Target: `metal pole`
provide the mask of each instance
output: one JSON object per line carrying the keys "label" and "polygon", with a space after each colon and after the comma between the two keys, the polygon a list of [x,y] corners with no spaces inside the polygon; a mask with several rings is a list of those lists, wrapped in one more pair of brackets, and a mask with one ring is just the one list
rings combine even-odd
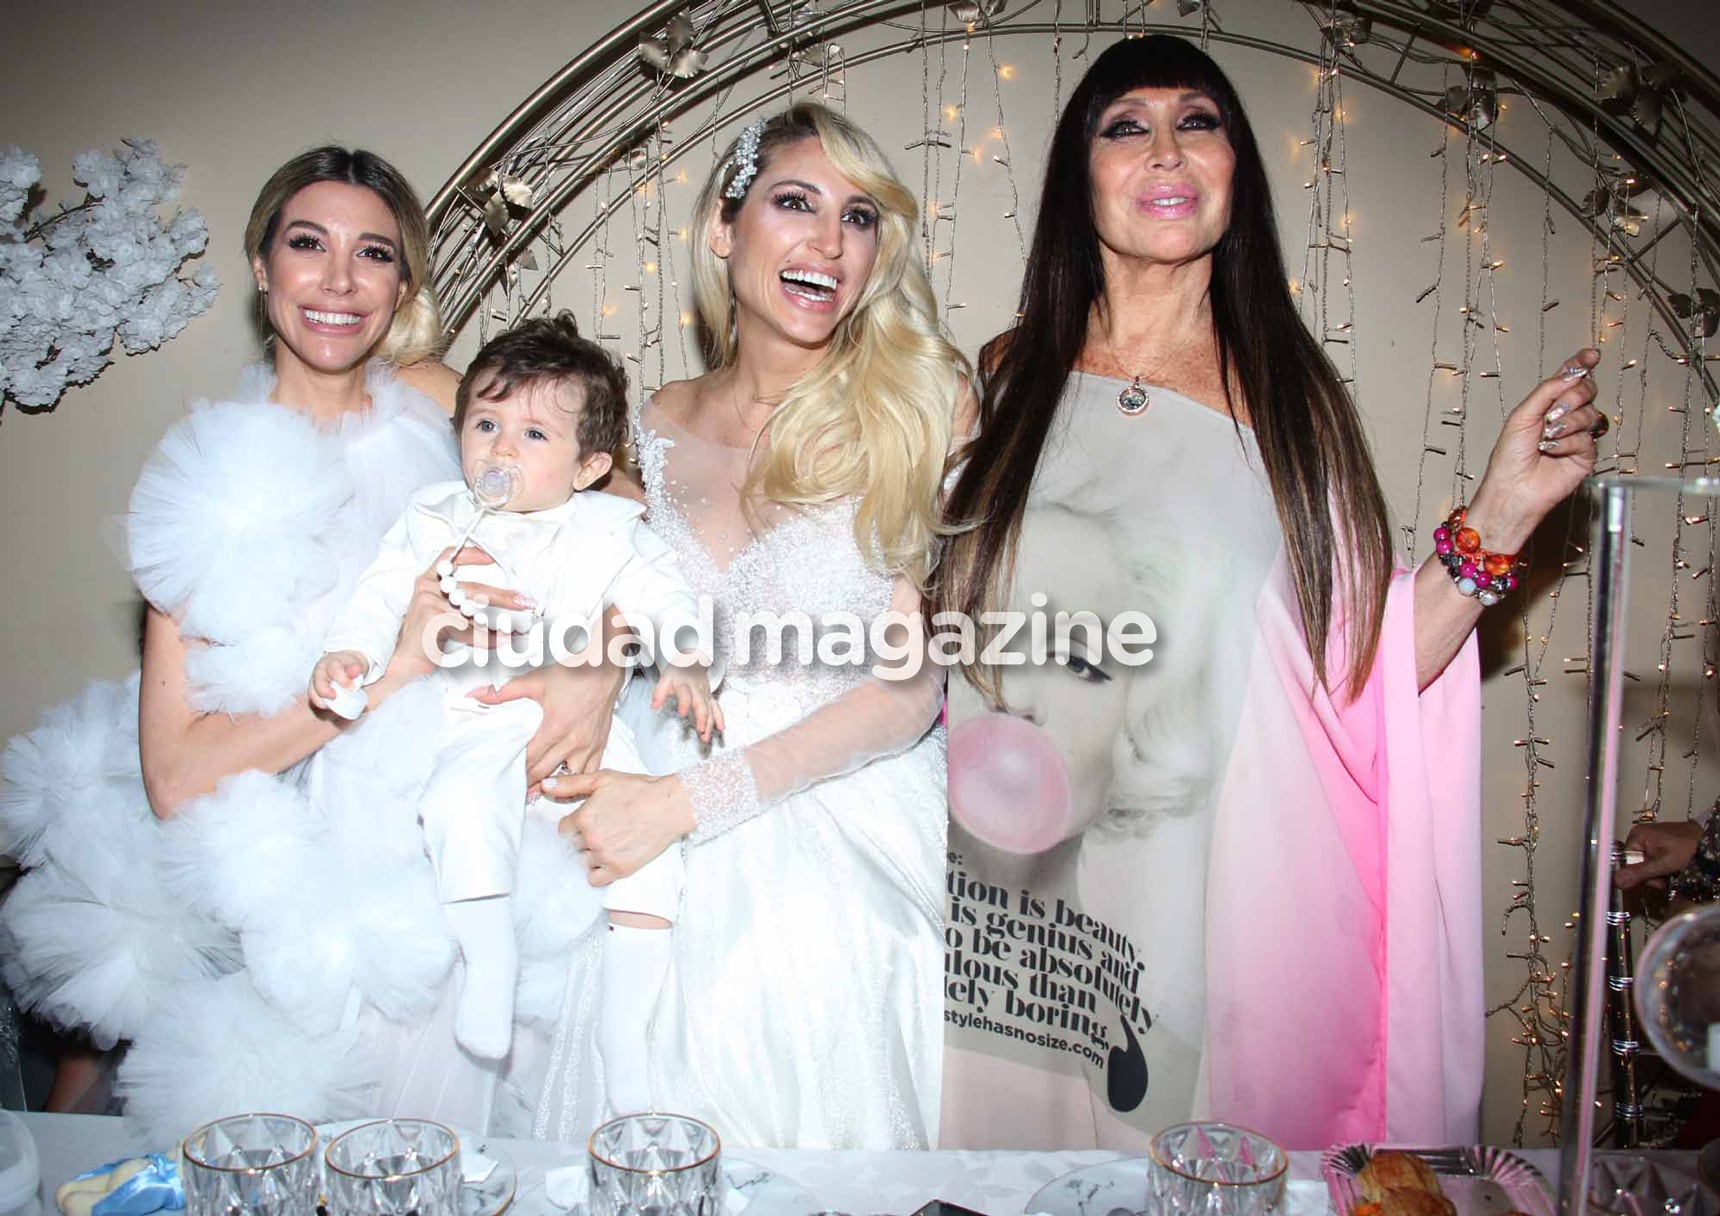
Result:
{"label": "metal pole", "polygon": [[[1624,905],[1624,893],[1613,884],[1607,917],[1610,942],[1607,979],[1609,994],[1607,1014],[1612,1050],[1613,1147],[1637,1149],[1642,1146],[1644,1115],[1636,1066],[1640,1050],[1633,997],[1634,981],[1634,956],[1631,932],[1633,917]],[[1623,844],[1613,843],[1613,870],[1622,864]]]}
{"label": "metal pole", "polygon": [[1561,1216],[1584,1216],[1593,1149],[1596,1098],[1604,1027],[1612,843],[1616,821],[1617,778],[1623,675],[1623,654],[1629,548],[1630,488],[1617,478],[1603,478],[1595,483],[1602,493],[1590,565],[1595,597],[1589,688],[1588,792],[1580,891],[1582,898],[1574,975],[1576,980],[1570,1011],[1572,1048],[1568,1053],[1561,1127]]}

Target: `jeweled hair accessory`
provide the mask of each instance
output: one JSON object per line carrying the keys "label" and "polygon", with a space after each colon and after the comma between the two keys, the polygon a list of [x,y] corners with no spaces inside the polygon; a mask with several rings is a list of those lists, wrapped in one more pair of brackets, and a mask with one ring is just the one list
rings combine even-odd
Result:
{"label": "jeweled hair accessory", "polygon": [[743,197],[758,171],[758,158],[760,141],[766,120],[758,119],[746,127],[740,135],[731,163],[734,167],[733,175],[722,193],[725,199],[739,199]]}

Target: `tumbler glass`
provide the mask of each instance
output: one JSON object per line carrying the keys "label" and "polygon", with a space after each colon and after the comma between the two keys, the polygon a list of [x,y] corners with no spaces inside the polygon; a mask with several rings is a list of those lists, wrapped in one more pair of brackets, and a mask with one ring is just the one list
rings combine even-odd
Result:
{"label": "tumbler glass", "polygon": [[461,1172],[458,1138],[450,1128],[428,1120],[399,1118],[360,1124],[331,1141],[325,1156],[328,1216],[458,1216]]}
{"label": "tumbler glass", "polygon": [[291,1116],[255,1113],[224,1118],[201,1126],[182,1141],[183,1177],[187,1216],[313,1216],[318,1196],[317,1133],[309,1123]]}
{"label": "tumbler glass", "polygon": [[597,1127],[589,1140],[590,1200],[592,1216],[713,1216],[721,1210],[720,1139],[714,1129],[697,1120],[679,1115],[649,1113],[624,1116]]}
{"label": "tumbler glass", "polygon": [[1265,1137],[1240,1127],[1219,1122],[1190,1122],[1167,1127],[1152,1138],[1148,1174],[1148,1209],[1164,1216],[1267,1216],[1281,1208],[1287,1175],[1288,1159],[1284,1151]]}

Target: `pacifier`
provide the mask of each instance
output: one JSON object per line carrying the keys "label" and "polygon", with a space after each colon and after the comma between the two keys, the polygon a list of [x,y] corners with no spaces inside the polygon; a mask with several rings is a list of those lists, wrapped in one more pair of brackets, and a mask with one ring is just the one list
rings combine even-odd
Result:
{"label": "pacifier", "polygon": [[475,467],[470,486],[480,507],[487,511],[503,509],[519,492],[523,480],[521,472],[517,465],[481,461]]}
{"label": "pacifier", "polygon": [[[479,509],[459,540],[452,548],[455,553],[465,546],[481,519],[490,512],[503,509],[519,492],[522,486],[523,477],[517,465],[494,462],[486,459],[476,463],[469,485]],[[441,590],[450,596],[455,590],[455,565],[450,557],[439,562],[437,568]]]}
{"label": "pacifier", "polygon": [[[466,545],[485,514],[504,509],[523,489],[523,476],[518,466],[484,459],[476,463],[468,483],[478,508],[470,524],[452,549],[453,554]],[[492,609],[467,594],[455,575],[456,568],[451,556],[438,562],[437,571],[440,588],[452,606],[468,619],[476,619],[483,613],[485,625],[502,633],[513,633],[532,618],[528,615],[524,623],[507,610]]]}

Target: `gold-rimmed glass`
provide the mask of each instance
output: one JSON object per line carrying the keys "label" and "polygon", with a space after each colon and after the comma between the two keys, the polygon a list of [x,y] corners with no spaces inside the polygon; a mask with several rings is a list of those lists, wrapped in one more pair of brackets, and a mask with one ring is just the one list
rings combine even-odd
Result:
{"label": "gold-rimmed glass", "polygon": [[1148,1209],[1164,1216],[1268,1216],[1282,1207],[1288,1168],[1288,1155],[1272,1141],[1248,1129],[1221,1122],[1188,1122],[1165,1128],[1151,1139],[1148,1175]]}
{"label": "gold-rimmed glass", "polygon": [[679,1115],[647,1113],[624,1116],[597,1127],[588,1141],[591,1214],[595,1216],[713,1216],[721,1207],[720,1138],[713,1128],[695,1119]]}
{"label": "gold-rimmed glass", "polygon": [[195,1129],[181,1144],[187,1216],[313,1216],[318,1196],[317,1133],[312,1125],[293,1116],[255,1113],[218,1119]]}
{"label": "gold-rimmed glass", "polygon": [[461,1178],[459,1137],[448,1127],[425,1119],[393,1118],[358,1125],[332,1140],[325,1154],[325,1181],[329,1216],[458,1216]]}

